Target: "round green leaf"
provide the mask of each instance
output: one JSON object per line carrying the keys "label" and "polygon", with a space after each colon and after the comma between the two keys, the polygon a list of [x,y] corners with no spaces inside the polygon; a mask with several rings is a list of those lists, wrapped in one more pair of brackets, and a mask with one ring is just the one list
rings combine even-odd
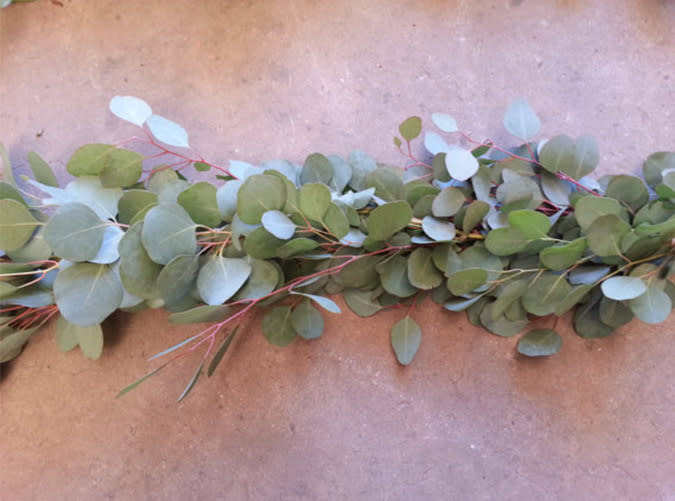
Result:
{"label": "round green leaf", "polygon": [[192,289],[196,281],[199,268],[199,257],[196,255],[187,255],[185,256],[178,256],[171,260],[159,273],[157,277],[157,287],[160,295],[167,305],[175,304],[183,299]]}
{"label": "round green leaf", "polygon": [[[269,232],[263,227],[258,227],[246,236],[244,243],[244,251],[251,257],[257,259],[269,259],[275,257],[284,244],[284,240],[278,238]],[[290,244],[298,239],[287,242]]]}
{"label": "round green leaf", "polygon": [[77,149],[70,158],[67,163],[67,169],[69,173],[76,177],[85,176],[97,176],[102,173],[106,165],[106,159],[110,152],[115,149],[115,146],[107,144],[88,144]]}
{"label": "round green leaf", "polygon": [[485,240],[485,245],[489,252],[497,256],[506,256],[518,253],[526,247],[530,241],[517,229],[509,227],[497,228],[489,232]]}
{"label": "round green leaf", "polygon": [[322,335],[324,328],[324,320],[322,315],[317,308],[314,307],[311,300],[306,298],[293,308],[291,315],[291,323],[293,328],[299,335],[305,339],[316,339]]}
{"label": "round green leaf", "polygon": [[408,279],[408,262],[406,258],[400,255],[397,255],[382,262],[377,265],[377,270],[380,275],[382,286],[386,292],[402,298],[409,297],[416,293],[417,289],[413,286]]}
{"label": "round green leaf", "polygon": [[250,275],[252,270],[250,265],[246,259],[238,258],[226,258],[219,256],[213,256],[202,268],[199,273],[197,281],[197,287],[201,297],[207,305],[219,305],[224,303],[236,293],[246,281]]}
{"label": "round green leaf", "polygon": [[611,198],[607,198],[590,195],[586,195],[579,199],[575,205],[575,216],[578,223],[582,230],[586,231],[596,219],[602,216],[613,214],[624,220],[628,220],[626,209],[621,206],[617,201]]}
{"label": "round green leaf", "polygon": [[628,323],[634,318],[634,315],[625,301],[616,301],[603,296],[599,303],[599,316],[601,321],[611,327],[619,327]]}
{"label": "round green leaf", "polygon": [[407,227],[413,216],[412,209],[409,204],[403,201],[391,202],[381,205],[373,210],[368,217],[366,221],[369,237],[374,241],[384,241],[389,239],[396,233]]}
{"label": "round green leaf", "polygon": [[338,239],[341,239],[347,235],[350,229],[349,222],[344,212],[338,205],[331,203],[323,217],[323,223],[325,227],[332,235]]}
{"label": "round green leaf", "polygon": [[95,258],[101,247],[107,223],[101,220],[93,210],[81,203],[70,203],[59,208],[46,225],[44,235],[45,240],[58,256],[68,260],[77,262],[90,260]]}
{"label": "round green leaf", "polygon": [[399,131],[401,135],[406,141],[410,141],[414,139],[419,136],[422,130],[422,121],[420,117],[414,116],[408,118],[399,125]]}
{"label": "round green leaf", "polygon": [[313,153],[307,157],[300,173],[300,180],[301,184],[316,183],[329,184],[329,183],[333,176],[333,166],[329,159],[319,153]]}
{"label": "round green leaf", "polygon": [[669,152],[664,151],[652,153],[643,164],[643,174],[647,184],[653,188],[662,182],[662,173],[667,169],[675,168],[675,152]]}
{"label": "round green leaf", "polygon": [[538,316],[545,316],[554,313],[559,303],[568,295],[571,290],[571,286],[563,275],[557,275],[551,272],[545,272],[534,281],[522,297],[522,304],[526,311]]}
{"label": "round green leaf", "polygon": [[446,168],[451,177],[460,181],[465,181],[472,177],[479,170],[479,162],[470,151],[459,148],[454,148],[446,153],[445,160]]}
{"label": "round green leaf", "polygon": [[291,238],[295,232],[296,226],[290,218],[282,212],[277,210],[272,210],[264,213],[261,219],[264,228],[270,233],[276,237],[283,240],[287,240]]}
{"label": "round green leaf", "polygon": [[75,263],[57,274],[53,287],[55,300],[61,314],[71,323],[82,326],[92,326],[100,323],[120,306],[123,294],[123,289],[119,279],[109,266],[90,263]]}
{"label": "round green leaf", "polygon": [[587,231],[586,239],[588,246],[592,252],[601,257],[614,256],[621,256],[621,242],[625,235],[629,233],[631,229],[630,225],[614,214],[597,217],[590,226]]}
{"label": "round green leaf", "polygon": [[407,365],[411,363],[420,345],[422,333],[420,328],[408,315],[394,325],[391,331],[391,343],[399,363],[403,365]]}
{"label": "round green leaf", "polygon": [[99,174],[102,186],[106,188],[127,187],[134,185],[140,179],[142,172],[143,156],[137,152],[116,147],[108,151],[107,155],[103,158],[104,164],[103,169]]}
{"label": "round green leaf", "polygon": [[643,280],[637,277],[623,276],[614,276],[602,282],[601,289],[604,295],[609,298],[619,301],[633,299],[643,294],[647,291],[647,287]]}
{"label": "round green leaf", "polygon": [[510,104],[503,119],[503,125],[508,132],[518,138],[526,141],[538,133],[541,125],[540,121],[535,112],[524,99],[517,99]]}
{"label": "round green leaf", "polygon": [[475,200],[467,207],[462,222],[462,228],[465,233],[469,233],[480,224],[484,217],[488,214],[490,207],[489,203],[479,200]]}
{"label": "round green leaf", "polygon": [[655,324],[664,322],[668,318],[673,306],[670,296],[655,283],[650,283],[645,293],[635,298],[630,300],[628,304],[632,312],[642,321],[649,324]]}
{"label": "round green leaf", "polygon": [[477,288],[485,284],[489,275],[486,270],[479,268],[470,268],[453,273],[449,276],[447,284],[448,289],[456,296],[460,296],[471,293]]}
{"label": "round green leaf", "polygon": [[550,218],[540,212],[532,210],[513,210],[508,215],[509,226],[518,229],[527,239],[536,239],[546,237],[551,226]]}
{"label": "round green leaf", "polygon": [[[25,204],[12,199],[2,199],[0,202],[0,249],[6,251],[13,251],[21,248],[29,241],[39,223],[30,213]],[[100,221],[96,218],[99,223]]]}
{"label": "round green leaf", "polygon": [[265,336],[270,343],[277,346],[284,347],[288,345],[296,338],[296,332],[292,323],[292,310],[290,306],[279,306],[268,312],[263,318],[263,331]]}
{"label": "round green leaf", "polygon": [[207,182],[199,182],[192,185],[178,195],[177,201],[187,212],[192,220],[197,224],[213,228],[219,226],[222,220],[216,197],[216,187]]}
{"label": "round green leaf", "polygon": [[147,190],[134,189],[125,191],[122,197],[119,201],[118,210],[118,222],[125,224],[129,224],[132,219],[140,212],[145,209],[157,204],[158,198],[156,194]]}
{"label": "round green leaf", "polygon": [[372,291],[353,288],[348,288],[343,291],[343,297],[350,310],[361,317],[369,317],[381,310],[382,306],[374,299]]}
{"label": "round green leaf", "polygon": [[254,259],[250,259],[251,273],[243,287],[237,292],[233,299],[235,300],[246,299],[258,299],[267,295],[274,291],[282,278],[280,269],[273,262],[264,260]]}
{"label": "round green leaf", "polygon": [[120,241],[118,248],[120,255],[119,275],[125,290],[130,293],[143,298],[153,298],[157,296],[157,279],[162,267],[151,259],[142,243],[142,231],[145,222],[141,221],[132,225],[127,231]]}
{"label": "round green leaf", "polygon": [[268,174],[254,175],[247,178],[238,190],[237,199],[237,213],[239,217],[244,223],[251,224],[259,224],[263,214],[270,210],[281,210],[284,206],[286,199],[286,189],[284,181],[280,178],[276,176]]}
{"label": "round green leaf", "polygon": [[582,257],[587,247],[586,238],[579,238],[566,244],[545,248],[538,254],[543,265],[552,270],[563,270],[574,266]]}
{"label": "round green leaf", "polygon": [[437,194],[433,200],[432,207],[432,212],[435,217],[450,217],[455,215],[463,206],[466,200],[465,194],[459,189],[455,187],[447,187]]}
{"label": "round green leaf", "polygon": [[428,290],[438,286],[442,282],[443,278],[441,272],[434,266],[431,250],[426,248],[416,248],[410,255],[408,259],[408,278],[410,283],[415,287],[419,289]]}
{"label": "round green leaf", "polygon": [[301,237],[288,241],[276,249],[276,256],[285,259],[292,256],[301,255],[318,248],[318,242],[307,238]]}
{"label": "round green leaf", "polygon": [[562,338],[557,332],[551,329],[542,328],[529,331],[518,341],[517,349],[520,354],[530,357],[547,356],[557,353],[562,345]]}
{"label": "round green leaf", "polygon": [[[479,316],[480,324],[482,325],[492,333],[502,337],[510,337],[514,336],[523,330],[528,325],[528,320],[526,319],[511,320],[504,315],[495,315],[493,311],[494,303],[489,303],[484,306]],[[519,305],[518,301],[511,304],[513,305]],[[479,306],[479,301],[474,304]],[[470,306],[469,311],[472,310]]]}
{"label": "round green leaf", "polygon": [[155,262],[161,264],[167,264],[175,257],[179,255],[189,255],[197,252],[197,243],[195,231],[196,226],[186,211],[178,204],[161,204],[152,208],[147,212],[142,229],[142,242],[150,257]]}
{"label": "round green leaf", "polygon": [[298,195],[299,211],[307,218],[314,221],[321,221],[331,203],[331,194],[329,188],[323,184],[317,183],[310,183],[302,186],[299,191]]}
{"label": "round green leaf", "polygon": [[606,196],[612,198],[616,199],[630,207],[633,212],[637,211],[649,201],[649,193],[643,180],[634,176],[624,175],[613,176],[607,187]]}

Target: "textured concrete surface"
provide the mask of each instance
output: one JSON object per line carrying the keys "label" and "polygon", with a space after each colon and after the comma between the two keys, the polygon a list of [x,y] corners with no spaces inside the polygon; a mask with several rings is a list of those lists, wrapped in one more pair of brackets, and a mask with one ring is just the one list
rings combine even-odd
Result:
{"label": "textured concrete surface", "polygon": [[[348,313],[329,317],[324,338],[281,349],[268,346],[253,318],[220,369],[181,404],[173,403],[197,363],[189,359],[119,400],[112,399],[119,389],[149,369],[146,358],[198,330],[169,325],[161,312],[117,316],[106,325],[106,348],[100,362],[86,361],[78,352],[58,353],[51,327],[35,337],[19,360],[6,367],[0,383],[0,500],[41,499],[240,499],[675,500],[675,389],[673,385],[674,318],[659,327],[632,323],[607,340],[586,341],[576,337],[563,319],[564,346],[560,354],[548,360],[524,360],[514,355],[515,340],[494,337],[469,325],[463,317],[426,303],[415,315],[424,325],[424,340],[414,364],[404,370],[396,364],[388,343],[388,330],[400,315],[384,313],[366,322]],[[541,116],[544,134],[593,132],[601,147],[601,172],[638,172],[642,160],[653,151],[675,147],[675,4],[668,0],[614,1],[553,0],[312,2],[65,0],[62,8],[44,1],[0,10],[0,133],[19,172],[26,172],[25,153],[36,149],[64,175],[64,163],[77,146],[87,142],[114,142],[134,132],[106,111],[109,98],[118,93],[146,98],[156,111],[183,124],[191,134],[191,143],[210,160],[287,158],[299,161],[313,151],[344,154],[357,147],[386,162],[401,162],[390,142],[398,123],[408,115],[447,111],[477,137],[506,141],[500,121],[508,101],[525,96]]]}

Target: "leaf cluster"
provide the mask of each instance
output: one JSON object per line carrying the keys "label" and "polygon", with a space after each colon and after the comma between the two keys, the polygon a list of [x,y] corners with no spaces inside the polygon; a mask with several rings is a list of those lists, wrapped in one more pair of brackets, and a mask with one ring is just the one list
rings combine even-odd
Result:
{"label": "leaf cluster", "polygon": [[[66,165],[73,179],[61,189],[47,163],[33,153],[29,157],[35,178],[26,181],[46,194],[36,201],[19,190],[13,182],[0,183],[0,250],[0,362],[17,355],[37,322],[21,323],[21,315],[37,321],[58,312],[57,343],[63,351],[79,345],[86,357],[99,358],[103,344],[102,322],[116,310],[136,311],[161,307],[169,311],[171,323],[206,323],[204,331],[162,353],[206,346],[204,358],[181,398],[191,391],[210,357],[209,376],[222,359],[237,330],[224,332],[255,307],[263,308],[262,331],[272,345],[287,346],[298,337],[311,341],[324,332],[323,311],[340,314],[340,307],[328,296],[341,293],[348,308],[364,318],[383,310],[403,310],[389,336],[398,362],[409,365],[422,342],[422,329],[414,320],[416,303],[427,295],[451,312],[466,311],[471,322],[498,336],[511,337],[528,330],[533,319],[574,313],[573,327],[582,338],[603,338],[635,317],[647,323],[661,323],[669,316],[675,298],[673,241],[675,234],[675,152],[652,153],[644,162],[644,180],[626,174],[589,179],[600,158],[594,138],[560,135],[536,142],[540,121],[525,100],[511,103],[503,122],[508,132],[525,143],[509,150],[459,133],[455,119],[440,112],[431,117],[439,132],[425,132],[423,158],[414,157],[410,143],[423,136],[422,119],[413,116],[402,123],[394,143],[410,160],[403,168],[379,164],[361,150],[345,157],[312,153],[301,165],[275,159],[258,166],[234,160],[214,182],[188,182],[183,173],[186,167],[202,173],[214,165],[178,151],[190,150],[187,133],[177,124],[155,114],[143,100],[121,95],[110,101],[111,112],[145,130],[152,145],[180,159],[179,167],[152,165],[137,151],[104,144],[88,144],[75,151]],[[552,327],[526,331],[517,347],[524,356],[551,355],[559,350],[563,339]],[[212,351],[216,335],[224,337],[220,350]]]}

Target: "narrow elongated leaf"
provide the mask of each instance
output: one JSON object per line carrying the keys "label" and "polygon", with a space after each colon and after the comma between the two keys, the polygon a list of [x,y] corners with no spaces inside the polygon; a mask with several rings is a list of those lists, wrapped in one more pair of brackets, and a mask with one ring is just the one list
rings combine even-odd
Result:
{"label": "narrow elongated leaf", "polygon": [[170,323],[182,324],[203,323],[218,323],[228,318],[234,313],[230,307],[225,305],[209,306],[211,305],[203,305],[187,310],[172,314],[168,319]]}
{"label": "narrow elongated leaf", "polygon": [[530,357],[549,356],[558,352],[562,344],[562,339],[558,333],[553,329],[534,329],[525,334],[518,342],[517,349],[520,354]]}
{"label": "narrow elongated leaf", "polygon": [[182,401],[193,389],[202,373],[205,362],[205,360],[200,363],[200,364],[197,368],[188,384],[179,397],[178,397],[176,402]]}
{"label": "narrow elongated leaf", "polygon": [[230,346],[238,330],[239,326],[236,326],[230,334],[226,336],[223,342],[219,348],[214,355],[208,368],[207,372],[207,376],[210,377],[221,362],[223,358]]}
{"label": "narrow elongated leaf", "polygon": [[420,327],[408,315],[395,324],[391,331],[391,343],[399,363],[403,365],[407,365],[411,363],[420,346],[422,334]]}
{"label": "narrow elongated leaf", "polygon": [[155,375],[163,369],[167,364],[163,364],[137,380],[124,388],[117,394],[115,398],[119,398],[127,393],[131,391],[147,380],[151,377]]}
{"label": "narrow elongated leaf", "polygon": [[512,102],[508,108],[504,117],[503,122],[504,127],[509,133],[522,140],[527,141],[539,132],[541,124],[539,119],[534,111],[524,99],[517,99]]}
{"label": "narrow elongated leaf", "polygon": [[0,337],[0,363],[8,362],[19,355],[23,347],[28,341],[32,335],[38,331],[39,327],[25,329],[11,332],[8,334],[3,333]]}
{"label": "narrow elongated leaf", "polygon": [[202,334],[197,334],[190,337],[162,351],[150,357],[147,361],[151,361],[164,356],[175,351],[184,346],[188,344],[199,337]]}

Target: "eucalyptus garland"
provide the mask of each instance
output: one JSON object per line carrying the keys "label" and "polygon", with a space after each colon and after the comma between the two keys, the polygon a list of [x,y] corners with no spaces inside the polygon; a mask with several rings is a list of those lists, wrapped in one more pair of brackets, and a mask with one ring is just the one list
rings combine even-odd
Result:
{"label": "eucalyptus garland", "polygon": [[[18,188],[4,147],[5,180],[0,186],[0,363],[18,356],[26,342],[51,318],[56,317],[56,342],[63,352],[79,346],[85,357],[98,359],[105,341],[101,324],[117,310],[167,309],[170,323],[206,325],[202,331],[152,357],[169,359],[120,392],[120,396],[183,355],[202,349],[204,356],[179,400],[187,395],[203,372],[211,376],[237,334],[240,320],[252,310],[263,310],[262,331],[271,344],[285,347],[299,337],[309,340],[322,336],[324,311],[338,315],[341,309],[329,296],[340,293],[353,313],[366,318],[382,310],[400,310],[401,317],[391,330],[391,345],[399,364],[409,365],[421,344],[422,330],[415,318],[415,306],[427,296],[450,312],[466,311],[471,322],[505,338],[523,333],[516,348],[524,356],[547,356],[559,351],[563,340],[554,328],[558,317],[572,310],[574,330],[583,338],[604,338],[635,317],[646,323],[664,323],[674,305],[675,151],[650,154],[643,164],[644,179],[624,174],[589,178],[600,158],[594,137],[560,135],[534,142],[541,122],[525,100],[514,101],[502,120],[507,131],[524,144],[508,149],[461,132],[452,116],[437,112],[431,116],[436,129],[422,134],[422,119],[413,116],[401,123],[393,144],[406,159],[403,168],[379,164],[362,151],[352,151],[347,158],[313,153],[300,165],[276,159],[258,166],[234,160],[225,167],[208,162],[190,147],[186,131],[178,124],[153,113],[149,105],[136,97],[118,96],[109,102],[112,113],[139,127],[141,134],[118,144],[88,144],[76,150],[66,165],[74,179],[61,188],[50,166],[33,151],[27,156],[35,179],[24,179],[30,191]],[[189,182],[186,173],[215,171],[214,182]],[[425,153],[416,155],[412,142],[423,139]]]}

